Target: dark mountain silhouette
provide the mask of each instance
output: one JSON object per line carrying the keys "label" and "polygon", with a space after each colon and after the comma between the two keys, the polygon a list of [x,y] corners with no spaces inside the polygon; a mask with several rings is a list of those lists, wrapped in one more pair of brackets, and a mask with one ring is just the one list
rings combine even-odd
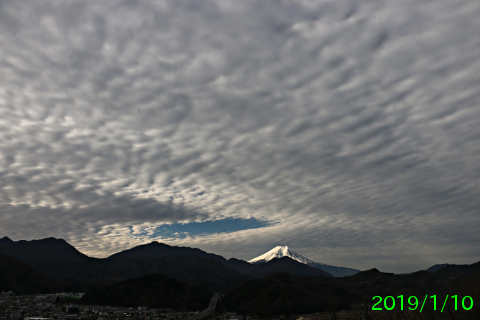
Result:
{"label": "dark mountain silhouette", "polygon": [[249,278],[213,259],[194,255],[183,255],[181,256],[169,256],[154,258],[109,258],[102,261],[97,273],[105,278],[109,278],[112,280],[126,279],[134,277],[139,277],[151,273],[160,273],[191,285],[197,285],[201,283],[208,289],[212,291],[222,291],[234,284],[242,282]]}
{"label": "dark mountain silhouette", "polygon": [[[467,272],[468,275],[459,277],[452,280],[452,284],[450,286],[446,286],[442,293],[444,297],[447,294],[451,295],[454,294],[458,294],[462,300],[467,296],[471,298],[471,300],[474,304],[472,309],[468,311],[463,310],[463,308],[458,308],[455,311],[455,306],[452,299],[447,306],[448,313],[456,315],[454,319],[480,319],[480,308],[478,305],[477,301],[480,301],[480,262],[473,265],[477,265],[476,270]],[[469,305],[468,298],[465,304]]]}
{"label": "dark mountain silhouette", "polygon": [[79,282],[62,279],[57,279],[45,276],[31,265],[27,263],[2,254],[0,254],[0,291],[12,291],[18,294],[51,293],[66,291],[82,291],[85,289]]}
{"label": "dark mountain silhouette", "polygon": [[227,293],[221,303],[226,310],[238,312],[244,315],[266,316],[279,315],[302,314],[325,310],[335,310],[348,308],[352,302],[359,299],[357,295],[337,286],[331,281],[332,277],[300,277],[287,274],[276,274],[260,279],[251,280]]}
{"label": "dark mountain silhouette", "polygon": [[286,273],[299,276],[325,276],[330,277],[333,276],[324,271],[299,262],[287,257],[283,257],[281,258],[276,258],[264,263],[252,264],[245,261],[233,258],[229,259],[227,265],[238,272],[245,275],[256,278],[261,278],[274,273]]}
{"label": "dark mountain silhouette", "polygon": [[93,264],[97,259],[88,257],[62,239],[50,238],[35,240],[28,241],[24,240],[8,242],[4,242],[4,246],[0,246],[0,253],[28,263],[30,264],[47,276],[57,277],[72,278],[76,276],[80,272],[84,272],[89,269],[89,265]]}
{"label": "dark mountain silhouette", "polygon": [[330,274],[335,277],[341,277],[350,276],[355,274],[359,272],[359,270],[351,268],[344,267],[340,267],[328,265],[317,263],[309,263],[308,265],[322,270]]}
{"label": "dark mountain silhouette", "polygon": [[[400,295],[421,297],[435,295],[443,297],[454,294],[463,297],[467,295],[471,296],[474,302],[480,299],[480,262],[471,265],[459,266],[446,273],[440,273],[443,268],[436,272],[420,271],[405,275],[398,275],[391,273],[383,273],[376,269],[367,270],[351,276],[341,278],[323,277],[300,277],[287,274],[276,274],[260,279],[250,280],[226,293],[222,303],[227,310],[234,311],[247,315],[267,316],[297,314],[344,309],[348,309],[353,305],[365,304],[371,312],[372,297],[377,296],[385,297],[390,296],[396,297]],[[434,312],[433,302],[429,301],[425,306],[430,314],[426,315],[428,319],[439,319],[443,316],[438,309]],[[469,312],[460,312],[466,316],[460,319],[477,319],[480,314],[480,308]],[[393,311],[390,315],[399,319],[410,318],[416,315],[400,316],[398,309],[394,315]],[[455,274],[455,279],[449,276]],[[451,302],[448,308],[453,308]]]}
{"label": "dark mountain silhouette", "polygon": [[375,268],[369,270],[360,272],[350,277],[338,278],[334,282],[351,292],[355,292],[364,297],[364,301],[356,301],[359,303],[371,303],[373,295],[383,296],[381,297],[395,295],[416,295],[430,293],[434,294],[438,287],[438,279],[432,274],[426,271],[420,271],[406,275],[400,275],[381,272]]}
{"label": "dark mountain silhouette", "polygon": [[184,247],[171,246],[155,241],[148,244],[140,245],[130,249],[119,252],[110,256],[109,259],[120,258],[155,258],[169,256],[180,256],[193,255],[212,259],[223,263],[227,260],[221,256],[214,254],[206,252],[196,248]]}
{"label": "dark mountain silhouette", "polygon": [[47,293],[55,291],[55,287],[50,280],[32,266],[25,262],[20,261],[6,255],[0,254],[0,291],[9,291],[11,290],[17,293],[24,294],[29,294],[39,292]]}
{"label": "dark mountain silhouette", "polygon": [[449,265],[450,264],[437,264],[432,266],[427,269],[426,270],[426,271],[433,272],[440,270],[440,269],[445,267]]}
{"label": "dark mountain silhouette", "polygon": [[242,260],[234,258],[230,258],[226,263],[227,266],[238,272],[242,274],[248,275],[253,273],[257,266]]}
{"label": "dark mountain silhouette", "polygon": [[151,274],[140,278],[126,280],[109,286],[96,288],[84,295],[78,302],[88,304],[133,307],[144,306],[156,308],[170,308],[178,310],[201,310],[208,306],[209,299],[209,295],[198,289],[164,275],[158,274]]}
{"label": "dark mountain silhouette", "polygon": [[4,245],[0,247],[0,252],[16,259],[29,263],[46,275],[50,276],[76,279],[81,281],[88,287],[111,284],[119,281],[152,273],[162,273],[167,274],[177,279],[193,284],[203,281],[208,284],[212,290],[224,289],[232,283],[245,280],[243,276],[224,265],[226,261],[222,256],[207,253],[201,250],[183,247],[174,247],[154,242],[150,244],[139,246],[119,253],[105,259],[91,258],[81,253],[63,239],[47,238],[47,239],[27,241],[23,240],[15,242],[1,239]]}
{"label": "dark mountain silhouette", "polygon": [[81,253],[75,248],[62,239],[58,239],[50,237],[45,239],[28,241],[24,240],[16,241],[11,241],[9,238],[5,237],[1,239],[3,244],[0,248],[1,253],[3,253],[21,260],[29,262],[48,262],[52,260],[61,261],[81,262],[87,260],[89,257]]}
{"label": "dark mountain silhouette", "polygon": [[436,271],[434,271],[434,273],[437,277],[450,278],[455,278],[467,276],[473,273],[480,268],[480,262],[479,262],[469,265],[461,265],[449,264],[441,268]]}
{"label": "dark mountain silhouette", "polygon": [[248,261],[249,263],[257,265],[271,261],[279,258],[288,257],[296,261],[318,269],[322,270],[335,277],[340,277],[349,276],[354,274],[360,271],[360,270],[350,268],[340,267],[325,264],[316,262],[294,251],[287,246],[276,246],[276,247],[257,257]]}
{"label": "dark mountain silhouette", "polygon": [[160,273],[192,285],[202,284],[207,289],[213,291],[221,291],[255,277],[263,277],[272,273],[283,272],[299,275],[306,275],[315,276],[327,274],[320,270],[287,258],[256,266],[241,260],[235,259],[226,260],[221,256],[209,253],[195,248],[171,246],[156,242],[135,247],[115,254],[105,259],[91,258],[81,253],[62,239],[49,238],[40,240],[24,241],[13,241],[4,238],[1,243],[5,244],[0,247],[0,252],[15,258],[29,263],[43,273],[48,276],[79,281],[87,288],[111,284],[131,278],[140,277],[150,273]]}
{"label": "dark mountain silhouette", "polygon": [[[270,274],[282,272],[296,275],[313,276],[332,276],[323,271],[298,262],[288,258],[277,259],[261,265],[253,265],[241,260],[235,259],[227,260],[220,256],[207,253],[201,250],[184,247],[174,247],[154,242],[153,243],[136,247],[111,256],[107,259],[109,263],[116,264],[122,263],[130,265],[130,270],[135,269],[140,272],[134,276],[152,272],[165,274],[181,281],[194,285],[201,281],[210,288],[217,291],[226,288],[231,284],[239,283],[254,277],[263,277]],[[136,268],[131,264],[136,264]]]}
{"label": "dark mountain silhouette", "polygon": [[[371,305],[373,296],[394,296],[456,294],[468,293],[477,298],[480,285],[480,262],[469,265],[447,265],[403,275],[381,272],[375,269],[360,272],[352,276],[335,278],[319,269],[286,257],[278,258],[256,265],[234,258],[227,260],[218,255],[208,253],[194,248],[169,246],[155,242],[129,249],[104,259],[91,258],[81,253],[62,239],[52,238],[28,241],[14,241],[5,237],[0,240],[0,289],[24,293],[71,291],[87,291],[100,286],[107,286],[133,278],[141,278],[149,274],[162,274],[191,287],[200,288],[208,295],[215,291],[227,293],[222,305],[230,311],[237,311],[248,314],[267,315],[302,313],[348,307],[353,304]],[[143,305],[148,301],[147,296],[142,300],[124,300],[130,303]],[[473,301],[480,300],[480,296]]]}
{"label": "dark mountain silhouette", "polygon": [[274,259],[265,263],[260,264],[256,265],[254,270],[249,274],[255,277],[260,278],[273,274],[278,273],[286,273],[297,276],[318,276],[333,277],[330,274],[320,269],[312,267],[294,260],[288,257],[283,257]]}
{"label": "dark mountain silhouette", "polygon": [[14,241],[9,238],[5,236],[6,237],[1,238],[0,241],[0,247],[2,246],[6,246],[12,244]]}

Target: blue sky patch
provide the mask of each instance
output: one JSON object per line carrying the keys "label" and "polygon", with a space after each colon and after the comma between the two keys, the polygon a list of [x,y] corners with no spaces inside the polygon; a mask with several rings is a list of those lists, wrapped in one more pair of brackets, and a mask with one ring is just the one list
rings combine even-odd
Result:
{"label": "blue sky patch", "polygon": [[[226,218],[226,219],[201,222],[183,223],[185,224],[177,223],[166,225],[160,225],[153,229],[153,233],[149,229],[139,233],[135,233],[135,236],[146,236],[152,238],[160,237],[165,238],[173,238],[182,239],[191,236],[200,236],[221,233],[228,233],[242,230],[255,229],[272,225],[271,222],[259,220],[252,218],[248,219],[234,218]],[[132,234],[133,232],[133,227],[129,227]]]}

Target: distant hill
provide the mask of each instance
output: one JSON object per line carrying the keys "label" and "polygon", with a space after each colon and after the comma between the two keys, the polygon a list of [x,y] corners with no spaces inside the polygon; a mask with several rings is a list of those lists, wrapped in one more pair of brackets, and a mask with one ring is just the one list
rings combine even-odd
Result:
{"label": "distant hill", "polygon": [[449,265],[450,264],[437,264],[432,266],[427,269],[426,270],[426,271],[433,272],[437,271]]}
{"label": "distant hill", "polygon": [[79,302],[86,304],[132,307],[145,306],[155,308],[171,308],[177,310],[190,310],[192,311],[201,310],[207,307],[209,300],[209,295],[200,290],[181,282],[164,275],[158,274],[151,274],[140,278],[127,280],[109,286],[96,288],[84,295]]}
{"label": "distant hill", "polygon": [[480,262],[478,262],[473,264],[467,265],[462,265],[448,264],[441,268],[433,272],[438,276],[452,278],[456,278],[470,275],[480,268]]}
{"label": "distant hill", "polygon": [[356,269],[351,268],[334,266],[323,264],[313,263],[309,263],[308,265],[322,270],[334,276],[335,277],[344,277],[353,275],[361,271]]}
{"label": "distant hill", "polygon": [[421,271],[406,275],[399,275],[391,273],[384,273],[374,268],[370,270],[360,272],[352,276],[335,279],[335,283],[351,292],[356,292],[363,298],[357,303],[371,303],[372,297],[376,295],[380,296],[401,295],[417,295],[429,293],[435,294],[439,287],[437,278],[432,274],[426,271]]}

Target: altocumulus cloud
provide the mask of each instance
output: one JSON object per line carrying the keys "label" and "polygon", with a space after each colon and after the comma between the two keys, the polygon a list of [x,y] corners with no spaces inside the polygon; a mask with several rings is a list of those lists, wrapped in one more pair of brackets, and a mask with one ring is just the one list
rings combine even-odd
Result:
{"label": "altocumulus cloud", "polygon": [[471,263],[479,260],[480,156],[480,2],[472,0],[433,1],[393,0],[369,1],[344,0],[334,1],[51,1],[1,1],[0,6],[0,75],[0,233],[17,240],[51,236],[62,237],[89,255],[104,256],[152,240],[197,247],[230,257],[249,259],[277,245],[287,245],[317,261],[362,269],[376,267],[386,271],[408,272],[440,262]]}

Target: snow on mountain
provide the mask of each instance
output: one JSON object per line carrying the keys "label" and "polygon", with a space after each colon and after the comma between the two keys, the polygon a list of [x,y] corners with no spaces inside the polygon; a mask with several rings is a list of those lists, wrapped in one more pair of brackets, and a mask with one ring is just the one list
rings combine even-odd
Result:
{"label": "snow on mountain", "polygon": [[316,262],[301,255],[289,249],[288,246],[278,246],[264,254],[257,257],[247,262],[254,264],[262,263],[267,262],[275,258],[288,257],[301,263],[306,264],[324,264]]}
{"label": "snow on mountain", "polygon": [[301,255],[289,249],[288,246],[278,246],[264,254],[257,257],[247,262],[253,264],[257,264],[264,263],[276,258],[288,257],[301,263],[308,265],[308,266],[320,269],[336,277],[340,277],[349,276],[358,273],[360,270],[350,268],[334,266],[322,263],[316,262]]}

